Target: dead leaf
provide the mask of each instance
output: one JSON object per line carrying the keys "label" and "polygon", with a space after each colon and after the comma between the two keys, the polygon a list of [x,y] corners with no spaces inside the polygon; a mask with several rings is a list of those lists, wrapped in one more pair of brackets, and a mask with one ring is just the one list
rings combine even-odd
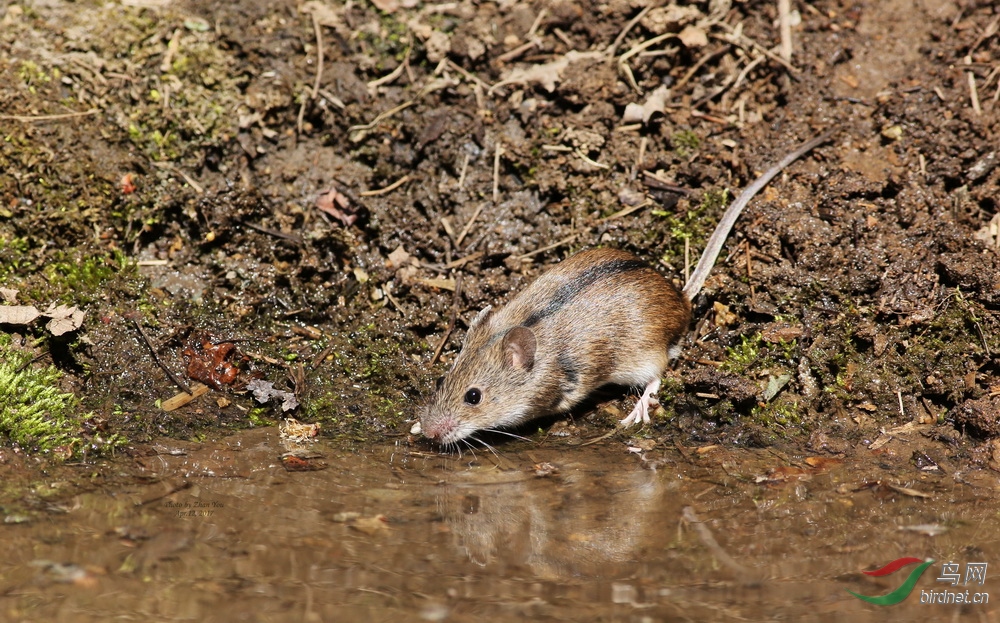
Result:
{"label": "dead leaf", "polygon": [[396,0],[371,0],[372,4],[378,9],[384,12],[389,14],[393,13],[398,10],[399,6],[399,2]]}
{"label": "dead leaf", "polygon": [[549,92],[553,92],[557,83],[562,80],[562,74],[570,64],[583,60],[600,58],[602,52],[581,52],[572,50],[556,60],[543,64],[526,67],[519,67],[512,69],[504,79],[493,88],[506,84],[529,84],[538,83]]}
{"label": "dead leaf", "polygon": [[56,306],[50,305],[50,307],[41,314],[52,319],[47,323],[46,328],[55,336],[59,336],[76,330],[81,327],[86,314],[76,306],[70,307],[63,305]]}
{"label": "dead leaf", "polygon": [[626,124],[639,122],[648,123],[654,113],[664,113],[666,104],[671,95],[670,89],[666,85],[662,85],[653,91],[642,105],[635,103],[630,103],[627,105],[623,115],[622,122]]}
{"label": "dead leaf", "polygon": [[410,261],[411,256],[401,244],[400,246],[390,253],[388,257],[387,267],[393,269],[399,269]]}
{"label": "dead leaf", "polygon": [[817,457],[808,457],[804,459],[804,462],[811,467],[818,469],[827,469],[842,464],[843,460],[838,458],[822,457],[815,456]]}
{"label": "dead leaf", "polygon": [[333,188],[326,192],[319,195],[315,203],[317,208],[342,222],[346,226],[352,225],[357,219],[356,209],[351,204],[349,198]]}
{"label": "dead leaf", "polygon": [[300,8],[300,12],[304,14],[311,14],[321,26],[339,28],[344,25],[340,13],[333,7],[319,0],[311,0],[304,3]]}
{"label": "dead leaf", "polygon": [[35,306],[13,305],[7,305],[5,306],[0,306],[0,324],[26,325],[35,320],[41,314]]}
{"label": "dead leaf", "polygon": [[277,398],[282,400],[281,408],[283,412],[293,410],[299,406],[299,404],[294,394],[290,392],[275,389],[272,382],[259,379],[254,379],[247,384],[247,389],[253,392],[254,398],[261,403],[266,403],[272,398]]}
{"label": "dead leaf", "polygon": [[0,287],[0,298],[2,298],[5,303],[11,304],[15,304],[19,290],[10,288]]}
{"label": "dead leaf", "polygon": [[1000,212],[992,217],[990,221],[975,233],[973,237],[984,242],[988,246],[995,249],[1000,246]]}
{"label": "dead leaf", "polygon": [[713,309],[715,313],[715,324],[718,326],[728,326],[736,323],[738,316],[730,310],[729,306],[717,301],[713,303]]}
{"label": "dead leaf", "polygon": [[279,424],[279,432],[280,438],[298,442],[313,441],[318,436],[320,429],[320,424],[308,424],[300,422],[293,418],[286,418],[283,422]]}

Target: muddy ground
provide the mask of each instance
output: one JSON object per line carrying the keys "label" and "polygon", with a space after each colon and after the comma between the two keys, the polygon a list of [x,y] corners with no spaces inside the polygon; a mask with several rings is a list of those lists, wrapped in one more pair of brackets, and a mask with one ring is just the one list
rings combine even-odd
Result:
{"label": "muddy ground", "polygon": [[[501,304],[553,263],[580,249],[605,245],[630,250],[680,284],[732,196],[802,141],[829,130],[832,139],[785,170],[748,206],[695,306],[695,317],[681,357],[668,373],[652,425],[623,432],[613,427],[635,400],[619,391],[562,417],[519,430],[531,443],[490,439],[506,462],[532,469],[531,448],[560,448],[602,461],[635,451],[689,453],[715,445],[745,452],[775,451],[774,469],[804,469],[803,458],[844,461],[866,475],[856,491],[882,480],[905,489],[931,472],[976,482],[977,491],[995,492],[1000,461],[1000,384],[995,380],[1000,286],[997,145],[1000,15],[990,1],[795,2],[784,17],[775,2],[538,2],[217,3],[129,0],[119,3],[0,3],[0,282],[7,305],[77,307],[86,313],[80,328],[56,336],[46,318],[2,324],[0,391],[12,405],[44,383],[63,428],[19,422],[15,408],[0,413],[3,511],[13,524],[45,521],[69,499],[146,483],[148,462],[172,442],[216,440],[229,430],[273,428],[285,416],[320,425],[321,443],[337,452],[436,454],[438,448],[410,434],[420,403],[459,351],[467,324],[482,306]],[[169,399],[201,383],[209,392],[171,411]],[[604,436],[609,453],[586,454],[579,442]],[[790,28],[791,57],[782,56],[782,16]],[[859,569],[882,563],[894,550],[856,561]],[[261,382],[273,383],[275,395],[253,398]],[[719,480],[731,462],[717,462]]]}

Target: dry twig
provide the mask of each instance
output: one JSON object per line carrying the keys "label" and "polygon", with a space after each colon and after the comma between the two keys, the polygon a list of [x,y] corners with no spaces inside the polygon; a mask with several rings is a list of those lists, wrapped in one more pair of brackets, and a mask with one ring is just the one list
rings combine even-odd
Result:
{"label": "dry twig", "polygon": [[194,395],[191,388],[172,372],[159,358],[152,344],[139,322],[133,319],[132,322],[143,341],[148,348],[156,364],[164,371],[177,387],[188,394]]}

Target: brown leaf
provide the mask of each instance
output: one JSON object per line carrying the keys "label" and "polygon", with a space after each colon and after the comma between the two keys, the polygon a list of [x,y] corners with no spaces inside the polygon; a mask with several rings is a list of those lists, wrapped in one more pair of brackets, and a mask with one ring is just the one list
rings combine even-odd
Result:
{"label": "brown leaf", "polygon": [[0,287],[0,299],[3,299],[4,302],[8,304],[16,304],[17,300],[17,295],[20,290],[4,287]]}
{"label": "brown leaf", "polygon": [[648,123],[653,114],[658,113],[664,113],[667,100],[672,96],[670,90],[666,85],[662,85],[653,91],[642,105],[634,103],[629,103],[624,112],[622,122],[627,124],[638,122]]}
{"label": "brown leaf", "polygon": [[6,324],[25,325],[30,323],[36,319],[40,314],[39,310],[33,306],[15,305],[7,305],[5,306],[0,306],[0,324]]}
{"label": "brown leaf", "polygon": [[826,457],[808,457],[803,460],[804,462],[811,467],[818,469],[825,469],[839,465],[843,463],[842,459]]}
{"label": "brown leaf", "polygon": [[55,336],[59,336],[72,331],[79,329],[82,325],[86,313],[76,307],[69,307],[65,305],[51,306],[41,314],[51,319],[46,326],[49,331]]}
{"label": "brown leaf", "polygon": [[372,3],[376,8],[389,14],[394,13],[399,7],[399,2],[396,0],[371,0]]}
{"label": "brown leaf", "polygon": [[334,188],[320,195],[317,199],[315,204],[317,208],[342,222],[346,226],[350,226],[358,219],[354,209],[351,205],[349,198],[338,191]]}

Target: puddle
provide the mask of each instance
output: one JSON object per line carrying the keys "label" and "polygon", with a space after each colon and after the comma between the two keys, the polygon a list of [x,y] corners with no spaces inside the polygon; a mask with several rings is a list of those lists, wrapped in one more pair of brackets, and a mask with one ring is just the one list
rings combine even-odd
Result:
{"label": "puddle", "polygon": [[[0,574],[0,618],[11,621],[197,620],[202,621],[468,621],[525,619],[542,621],[793,620],[823,621],[970,616],[995,621],[996,606],[920,604],[921,591],[991,592],[990,569],[983,584],[938,582],[945,562],[957,563],[963,576],[968,564],[997,560],[996,475],[990,472],[924,472],[891,452],[850,461],[784,455],[777,450],[658,448],[635,454],[609,439],[590,446],[571,446],[564,440],[503,445],[498,456],[487,453],[442,456],[401,443],[347,451],[319,442],[309,448],[326,467],[318,471],[286,471],[279,457],[286,451],[273,428],[200,444],[164,441],[141,458],[119,460],[129,485],[78,495],[28,522],[3,526],[4,553]],[[907,600],[895,606],[871,606],[848,594],[885,595],[899,586],[916,565],[877,579],[860,573],[905,556],[935,559]]]}

